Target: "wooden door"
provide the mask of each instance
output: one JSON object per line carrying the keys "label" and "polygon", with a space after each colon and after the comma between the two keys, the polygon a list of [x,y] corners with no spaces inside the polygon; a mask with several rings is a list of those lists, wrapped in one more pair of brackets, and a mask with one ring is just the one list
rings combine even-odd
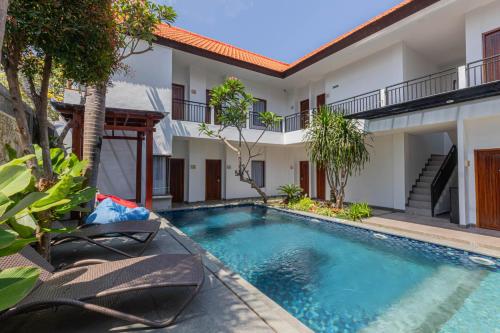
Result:
{"label": "wooden door", "polygon": [[206,194],[205,198],[208,202],[208,200],[221,200],[221,160],[206,160]]}
{"label": "wooden door", "polygon": [[484,61],[485,70],[486,82],[490,82],[500,80],[500,57],[494,57],[500,55],[500,28],[493,31],[483,34],[483,51],[485,60]]}
{"label": "wooden door", "polygon": [[170,193],[172,196],[172,202],[184,202],[184,169],[185,165],[184,163],[184,159],[170,159],[170,175],[169,179],[170,185]]}
{"label": "wooden door", "polygon": [[326,178],[325,169],[317,165],[316,170],[316,192],[317,199],[322,200],[326,200]]}
{"label": "wooden door", "polygon": [[184,120],[184,105],[185,95],[184,86],[182,85],[176,84],[172,84],[172,119],[177,120]]}
{"label": "wooden door", "polygon": [[325,105],[326,103],[326,96],[323,92],[323,94],[317,95],[316,100],[316,107],[318,108]]}
{"label": "wooden door", "polygon": [[309,196],[309,162],[307,161],[300,161],[300,186],[303,190],[303,192]]}
{"label": "wooden door", "polygon": [[476,189],[476,207],[477,225],[481,228],[500,230],[500,149],[495,150],[475,150],[475,157]]}
{"label": "wooden door", "polygon": [[307,128],[307,127],[309,123],[309,101],[308,99],[300,102],[300,128],[303,129]]}

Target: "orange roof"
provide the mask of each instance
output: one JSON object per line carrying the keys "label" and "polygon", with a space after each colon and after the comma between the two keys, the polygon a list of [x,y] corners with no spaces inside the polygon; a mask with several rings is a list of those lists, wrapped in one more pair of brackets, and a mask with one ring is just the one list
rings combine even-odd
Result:
{"label": "orange roof", "polygon": [[425,8],[440,0],[406,0],[361,25],[313,51],[290,64],[257,54],[226,43],[179,28],[163,24],[159,25],[155,34],[159,37],[159,42],[173,48],[210,58],[259,72],[283,78],[288,76],[377,32]]}

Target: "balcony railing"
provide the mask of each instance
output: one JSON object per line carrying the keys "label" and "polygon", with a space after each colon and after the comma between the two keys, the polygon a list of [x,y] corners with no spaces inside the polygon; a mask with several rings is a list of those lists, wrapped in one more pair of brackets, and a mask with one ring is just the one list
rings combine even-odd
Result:
{"label": "balcony railing", "polygon": [[470,63],[466,65],[466,74],[467,86],[472,87],[500,80],[500,54],[490,57],[486,58]]}
{"label": "balcony railing", "polygon": [[297,113],[290,115],[289,115],[284,118],[285,124],[285,132],[291,132],[307,128],[310,119],[309,112],[309,111],[305,112]]}
{"label": "balcony railing", "polygon": [[178,120],[187,121],[201,123],[205,122],[210,124],[211,114],[211,110],[209,106],[205,104],[186,100],[176,99],[172,99],[172,120]]}
{"label": "balcony railing", "polygon": [[422,98],[452,91],[458,89],[458,68],[453,68],[448,70],[447,70],[400,83],[387,87],[386,88],[386,105],[392,105],[416,100]]}
{"label": "balcony railing", "polygon": [[[257,112],[249,112],[249,127],[250,129],[254,129],[261,130],[265,128],[265,125],[261,120],[260,114]],[[283,119],[276,124],[274,124],[267,129],[268,131],[277,132],[282,132],[283,130]]]}
{"label": "balcony railing", "polygon": [[376,90],[353,97],[341,100],[327,105],[330,110],[334,112],[339,112],[345,115],[350,115],[378,108],[381,106],[380,90]]}

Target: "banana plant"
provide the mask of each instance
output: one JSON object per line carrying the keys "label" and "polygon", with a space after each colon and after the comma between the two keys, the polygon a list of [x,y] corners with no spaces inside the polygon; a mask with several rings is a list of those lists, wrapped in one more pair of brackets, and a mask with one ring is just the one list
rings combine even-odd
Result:
{"label": "banana plant", "polygon": [[[18,158],[14,158],[6,164],[0,166],[0,257],[14,254],[20,251],[26,246],[33,243],[40,243],[40,238],[54,232],[66,232],[71,230],[65,229],[52,229],[52,221],[59,219],[73,210],[83,210],[80,206],[94,198],[96,193],[96,188],[85,187],[83,173],[87,164],[80,160],[73,154],[67,155],[59,148],[51,149],[51,159],[54,173],[56,177],[52,183],[42,189],[32,171],[25,163],[34,157],[40,152],[37,146],[34,155],[28,155]],[[39,269],[32,267],[17,267],[0,271],[0,312],[16,304],[30,292],[35,285],[39,275]],[[50,254],[48,245],[45,253]],[[14,157],[12,152],[10,150],[9,156]]]}

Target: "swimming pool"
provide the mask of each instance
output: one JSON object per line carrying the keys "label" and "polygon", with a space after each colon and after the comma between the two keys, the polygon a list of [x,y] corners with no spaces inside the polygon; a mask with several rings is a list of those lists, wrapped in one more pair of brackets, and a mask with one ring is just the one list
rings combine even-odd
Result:
{"label": "swimming pool", "polygon": [[496,259],[493,267],[485,268],[469,260],[473,253],[395,236],[375,234],[368,230],[304,217],[261,206],[251,206],[176,211],[163,214],[178,228],[305,324],[317,332],[440,332],[444,333],[469,332],[479,333],[500,332],[500,260]]}

